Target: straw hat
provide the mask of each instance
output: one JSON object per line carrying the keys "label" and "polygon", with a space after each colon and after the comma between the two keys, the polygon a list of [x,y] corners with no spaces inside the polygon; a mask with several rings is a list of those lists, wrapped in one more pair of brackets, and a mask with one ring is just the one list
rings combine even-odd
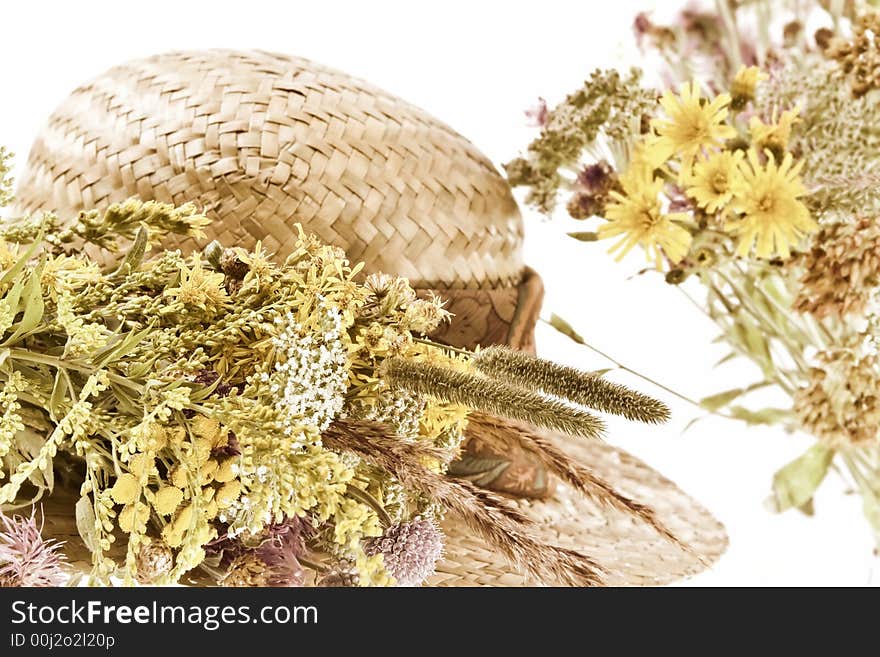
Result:
{"label": "straw hat", "polygon": [[[441,294],[456,317],[435,339],[466,347],[499,343],[531,351],[543,290],[539,276],[522,263],[523,222],[508,186],[488,159],[463,137],[421,110],[366,83],[303,59],[268,53],[217,51],[168,53],[116,67],[76,91],[60,106],[35,142],[16,194],[18,213],[54,210],[63,217],[135,196],[178,204],[194,200],[214,221],[207,236],[228,245],[253,246],[258,240],[281,255],[293,245],[293,223],[344,249],[353,261],[365,261],[367,270],[407,276],[416,288]],[[624,513],[598,509],[560,484],[549,499],[515,502],[533,519],[547,541],[575,548],[599,560],[613,584],[661,584],[701,571],[719,557],[728,542],[722,526],[710,513],[641,461],[605,443],[574,443],[569,439],[550,437],[622,492],[652,505],[660,520],[691,548],[685,551]],[[432,582],[439,585],[509,585],[556,584],[528,580],[454,518],[447,519],[447,554]],[[59,536],[72,535],[69,519],[49,519]],[[192,241],[172,245],[194,249]]]}

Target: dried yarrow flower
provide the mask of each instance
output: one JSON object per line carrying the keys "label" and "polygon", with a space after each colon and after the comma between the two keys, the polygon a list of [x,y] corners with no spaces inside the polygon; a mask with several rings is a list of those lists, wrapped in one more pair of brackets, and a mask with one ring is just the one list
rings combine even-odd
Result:
{"label": "dried yarrow flower", "polygon": [[859,444],[877,440],[880,423],[880,360],[873,345],[867,344],[852,348],[840,348],[820,353],[817,358],[818,364],[809,371],[809,383],[794,394],[793,410],[803,429],[820,440],[837,447]]}
{"label": "dried yarrow flower", "polygon": [[812,314],[820,319],[831,316],[840,317],[852,314],[863,314],[875,301],[880,283],[880,225],[874,217],[860,219],[854,223],[842,222],[826,225],[812,238],[810,250],[796,259],[793,266],[804,272],[800,280],[800,288],[792,306],[798,311]]}
{"label": "dried yarrow flower", "polygon": [[416,518],[411,521],[398,523],[386,529],[381,537],[370,540],[364,549],[369,556],[382,553],[386,570],[394,577],[399,586],[419,586],[434,573],[435,566],[443,551],[443,535],[434,521],[423,518]]}
{"label": "dried yarrow flower", "polygon": [[52,539],[44,539],[37,524],[34,511],[30,516],[17,516],[9,517],[0,513],[0,587],[51,587],[63,585],[68,577],[64,570],[65,558],[61,551],[61,544]]}

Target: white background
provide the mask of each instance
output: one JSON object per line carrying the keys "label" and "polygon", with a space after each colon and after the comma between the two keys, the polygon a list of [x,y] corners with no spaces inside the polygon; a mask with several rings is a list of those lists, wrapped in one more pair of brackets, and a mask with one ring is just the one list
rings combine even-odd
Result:
{"label": "white background", "polygon": [[[522,113],[541,95],[552,103],[577,86],[596,67],[638,61],[629,30],[632,18],[638,10],[655,6],[660,19],[685,0],[481,2],[308,2],[250,0],[201,2],[153,0],[149,2],[21,2],[5,4],[0,14],[3,71],[0,88],[0,142],[18,153],[21,166],[30,143],[49,113],[73,88],[118,62],[167,50],[214,47],[266,49],[308,57],[366,79],[432,112],[472,140],[499,165],[515,155],[531,138]],[[809,440],[773,429],[748,427],[720,419],[708,419],[681,433],[698,410],[656,391],[673,406],[673,422],[659,430],[611,420],[609,440],[639,455],[709,507],[728,526],[730,549],[714,569],[687,582],[696,585],[863,585],[880,581],[872,540],[860,513],[860,504],[832,474],[816,500],[816,516],[810,519],[793,512],[776,517],[763,508],[773,471],[807,447]],[[577,243],[563,236],[568,224],[527,213],[526,260],[541,272],[548,290],[545,309],[565,316],[589,341],[628,364],[695,398],[742,384],[752,372],[745,364],[714,370],[712,366],[726,352],[711,343],[715,329],[677,292],[652,275],[627,280],[643,263],[638,256],[616,265],[605,253],[604,245]],[[541,354],[592,369],[607,366],[602,360],[544,327],[538,329]],[[654,392],[644,383],[620,373],[617,380]]]}

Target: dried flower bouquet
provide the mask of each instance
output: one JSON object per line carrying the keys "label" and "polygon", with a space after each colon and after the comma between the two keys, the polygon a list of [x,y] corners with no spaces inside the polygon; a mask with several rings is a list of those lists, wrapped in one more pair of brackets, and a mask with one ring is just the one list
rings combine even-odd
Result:
{"label": "dried flower bouquet", "polygon": [[[440,298],[417,298],[405,279],[373,274],[361,283],[341,251],[301,232],[294,251],[279,265],[258,245],[252,252],[213,244],[190,256],[150,248],[166,233],[198,235],[208,220],[194,209],[134,200],[85,214],[67,227],[51,215],[8,221],[0,227],[0,500],[6,510],[34,504],[57,489],[75,486],[80,500],[68,509],[93,557],[89,581],[161,584],[198,579],[233,586],[286,585],[419,585],[431,574],[444,546],[439,520],[452,509],[526,571],[576,584],[600,583],[601,567],[584,554],[542,543],[516,508],[498,496],[443,474],[458,448],[471,409],[514,418],[592,439],[602,433],[602,422],[587,406],[648,422],[665,421],[669,411],[660,403],[605,381],[600,376],[559,367],[498,348],[470,354],[422,338],[447,317]],[[32,518],[6,518],[0,529],[0,578],[5,584],[58,583],[63,564],[52,541],[42,542]],[[647,508],[627,498],[549,445],[535,440],[528,446],[585,494],[628,511],[676,541]],[[26,551],[45,558],[27,561]]]}
{"label": "dried flower bouquet", "polygon": [[[581,241],[611,240],[618,260],[637,246],[644,250],[652,267],[684,293],[716,324],[730,352],[722,361],[744,356],[756,365],[761,377],[754,383],[712,395],[699,402],[703,409],[753,424],[770,424],[810,433],[817,441],[804,455],[781,469],[774,478],[772,504],[778,510],[797,508],[810,512],[813,494],[836,459],[844,466],[863,501],[865,515],[880,541],[880,384],[878,290],[880,283],[880,184],[880,15],[862,2],[720,2],[713,9],[687,8],[673,25],[657,25],[644,13],[635,18],[635,34],[646,55],[660,53],[659,77],[665,87],[660,93],[642,85],[640,72],[598,71],[554,109],[542,105],[531,113],[541,129],[525,155],[506,165],[510,183],[528,188],[527,202],[549,215],[562,197],[571,218],[600,220],[595,229],[569,233]],[[751,392],[773,386],[791,399],[789,408],[755,408],[743,403]],[[557,328],[582,341],[562,319],[554,319]]]}

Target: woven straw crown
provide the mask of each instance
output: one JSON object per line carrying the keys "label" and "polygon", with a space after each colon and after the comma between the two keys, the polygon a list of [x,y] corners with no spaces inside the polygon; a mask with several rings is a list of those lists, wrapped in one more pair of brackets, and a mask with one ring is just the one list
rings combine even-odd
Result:
{"label": "woven straw crown", "polygon": [[207,238],[251,248],[258,239],[271,251],[286,253],[296,238],[291,224],[298,222],[325,241],[343,247],[353,262],[366,261],[368,269],[405,276],[418,288],[486,288],[518,284],[523,274],[521,217],[507,185],[491,163],[463,137],[419,109],[364,82],[300,58],[260,52],[206,51],[164,54],[116,67],[74,92],[53,115],[35,144],[17,192],[19,213],[49,210],[68,216],[133,196],[177,204],[194,200],[213,220]]}

